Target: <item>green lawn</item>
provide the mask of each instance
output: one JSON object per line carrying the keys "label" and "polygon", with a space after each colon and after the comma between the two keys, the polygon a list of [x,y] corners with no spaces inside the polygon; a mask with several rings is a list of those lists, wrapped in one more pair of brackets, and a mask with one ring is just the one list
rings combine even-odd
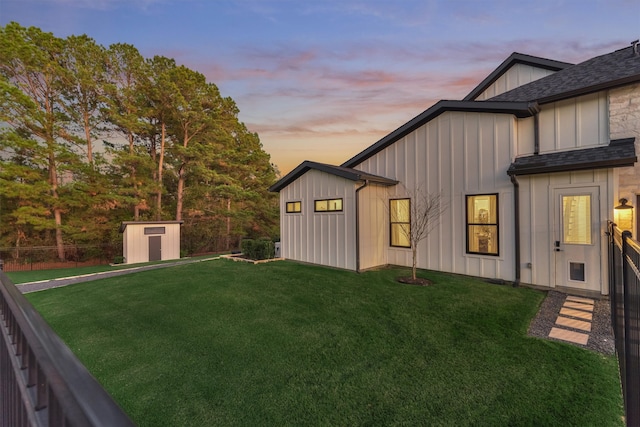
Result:
{"label": "green lawn", "polygon": [[280,425],[407,425],[622,426],[622,404],[615,357],[607,357],[570,345],[527,337],[526,330],[545,294],[530,289],[493,285],[472,279],[429,272],[422,273],[436,283],[431,288],[396,284],[397,269],[360,274],[280,261],[258,265],[220,260],[140,273],[28,294],[29,299],[137,424],[141,426]]}
{"label": "green lawn", "polygon": [[[146,263],[130,264],[104,265],[100,265],[83,267],[46,270],[20,271],[6,273],[13,283],[20,284],[37,281],[54,279],[81,275],[94,273],[105,272],[157,264],[176,262],[177,260],[169,260],[165,261],[158,261]],[[181,260],[193,259],[204,259],[213,257],[216,255],[204,255],[187,258]]]}

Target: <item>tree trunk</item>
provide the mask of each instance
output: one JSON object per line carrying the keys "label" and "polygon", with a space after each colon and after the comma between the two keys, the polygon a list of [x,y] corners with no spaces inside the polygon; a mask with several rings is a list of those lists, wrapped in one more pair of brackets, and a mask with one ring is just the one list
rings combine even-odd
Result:
{"label": "tree trunk", "polygon": [[162,178],[163,167],[164,153],[165,143],[166,127],[164,122],[162,122],[161,129],[161,138],[159,158],[158,165],[158,190],[156,200],[156,220],[162,220]]}
{"label": "tree trunk", "polygon": [[183,197],[184,187],[184,180],[185,182],[184,174],[185,164],[183,163],[180,167],[178,173],[177,197],[176,212],[176,220],[178,221],[182,220]]}
{"label": "tree trunk", "polygon": [[[131,178],[133,184],[134,190],[135,200],[133,208],[134,212],[134,221],[137,221],[139,219],[140,207],[140,203],[139,199],[140,197],[136,175],[136,167],[132,164],[130,168]],[[134,152],[134,138],[132,133],[128,131],[129,153],[132,156]]]}
{"label": "tree trunk", "polygon": [[89,164],[93,164],[92,148],[91,133],[90,131],[89,116],[87,112],[86,111],[83,115],[85,135],[87,146],[87,160]]}
{"label": "tree trunk", "polygon": [[59,208],[54,208],[54,215],[56,226],[56,243],[58,258],[61,262],[65,260],[65,255],[64,248],[62,231],[61,224],[62,221],[61,216],[61,212]]}
{"label": "tree trunk", "polygon": [[227,200],[227,209],[226,230],[226,250],[229,250],[231,245],[231,215],[230,217],[231,211],[231,200],[229,197]]}
{"label": "tree trunk", "polygon": [[413,257],[412,264],[412,280],[416,281],[417,277],[416,273],[417,267],[417,244],[413,244],[412,247],[412,259]]}
{"label": "tree trunk", "polygon": [[[58,257],[60,261],[65,261],[64,245],[62,231],[62,219],[61,210],[58,206],[54,206],[53,210],[54,214],[55,226],[56,229],[55,234]],[[57,173],[54,154],[52,149],[50,149],[49,158],[49,180],[52,196],[54,200],[54,204],[58,202],[59,198],[57,191]]]}

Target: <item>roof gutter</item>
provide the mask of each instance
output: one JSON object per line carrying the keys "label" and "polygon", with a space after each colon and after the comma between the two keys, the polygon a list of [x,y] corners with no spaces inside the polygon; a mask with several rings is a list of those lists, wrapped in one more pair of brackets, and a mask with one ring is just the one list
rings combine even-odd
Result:
{"label": "roof gutter", "polygon": [[514,187],[514,227],[515,231],[514,235],[515,243],[515,251],[514,255],[515,261],[515,280],[513,285],[516,287],[520,285],[521,277],[520,247],[520,217],[519,194],[519,183],[515,175],[510,175],[511,181]]}
{"label": "roof gutter", "polygon": [[355,228],[355,232],[356,236],[355,240],[356,244],[356,272],[360,273],[360,237],[359,204],[359,192],[365,188],[369,185],[369,180],[365,180],[363,185],[357,188],[355,192],[355,222],[356,220]]}

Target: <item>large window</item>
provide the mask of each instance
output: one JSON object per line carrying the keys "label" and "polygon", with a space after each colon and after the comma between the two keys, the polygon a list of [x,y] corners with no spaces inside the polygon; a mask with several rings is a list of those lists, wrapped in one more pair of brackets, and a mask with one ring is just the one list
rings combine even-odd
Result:
{"label": "large window", "polygon": [[591,195],[578,195],[562,196],[562,209],[563,231],[563,243],[570,244],[582,244],[587,245],[591,244]]}
{"label": "large window", "polygon": [[315,212],[334,212],[343,210],[343,199],[326,199],[322,200],[315,200]]}
{"label": "large window", "polygon": [[287,202],[286,205],[286,213],[301,213],[301,201],[296,201],[292,202]]}
{"label": "large window", "polygon": [[472,195],[466,196],[466,208],[467,212],[466,216],[467,238],[467,253],[493,255],[499,255],[498,214],[498,194],[487,194],[485,195]]}
{"label": "large window", "polygon": [[410,199],[392,199],[390,202],[390,245],[394,247],[411,247],[410,235],[411,231],[410,204]]}

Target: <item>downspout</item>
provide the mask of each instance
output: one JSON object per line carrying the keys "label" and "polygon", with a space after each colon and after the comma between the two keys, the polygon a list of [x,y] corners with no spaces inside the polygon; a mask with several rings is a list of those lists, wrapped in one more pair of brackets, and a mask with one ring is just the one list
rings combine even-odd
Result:
{"label": "downspout", "polygon": [[359,213],[359,192],[363,189],[369,185],[369,180],[365,180],[363,185],[357,188],[355,192],[355,220],[356,222],[355,227],[355,231],[356,237],[355,235],[356,245],[356,272],[360,273],[360,236]]}
{"label": "downspout", "polygon": [[520,286],[521,274],[520,251],[520,220],[519,197],[519,183],[517,179],[515,173],[509,176],[514,187],[514,218],[515,240],[515,250],[514,254],[515,260],[515,276],[514,287]]}
{"label": "downspout", "polygon": [[534,115],[534,155],[538,155],[539,153],[540,148],[539,137],[539,114],[536,112]]}

